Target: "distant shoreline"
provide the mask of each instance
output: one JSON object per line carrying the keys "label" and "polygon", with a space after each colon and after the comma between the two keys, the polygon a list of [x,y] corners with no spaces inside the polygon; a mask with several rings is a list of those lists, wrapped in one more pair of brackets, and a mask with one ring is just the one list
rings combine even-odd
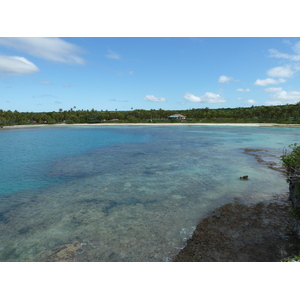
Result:
{"label": "distant shoreline", "polygon": [[61,123],[57,124],[42,124],[24,125],[20,125],[4,126],[0,129],[19,128],[42,127],[57,127],[78,126],[225,126],[248,127],[281,127],[296,128],[300,128],[300,124],[288,124],[266,123],[86,123],[66,124]]}

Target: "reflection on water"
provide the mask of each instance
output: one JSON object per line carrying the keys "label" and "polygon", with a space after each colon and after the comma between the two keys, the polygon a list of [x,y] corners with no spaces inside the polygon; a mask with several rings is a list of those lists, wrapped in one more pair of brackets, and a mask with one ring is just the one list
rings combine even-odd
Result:
{"label": "reflection on water", "polygon": [[[288,130],[280,128],[209,127],[181,126],[172,127],[162,126],[128,126],[112,128],[92,127],[61,128],[51,131],[53,144],[56,145],[56,138],[68,138],[71,133],[74,149],[60,145],[55,148],[55,155],[47,148],[40,150],[50,151],[51,159],[46,160],[45,167],[40,171],[42,180],[49,179],[49,186],[33,189],[25,189],[0,195],[0,261],[45,261],[57,247],[76,241],[82,245],[74,258],[78,261],[165,261],[176,254],[193,231],[198,221],[214,209],[235,199],[249,202],[267,200],[273,195],[287,192],[287,185],[283,175],[258,163],[255,158],[244,153],[243,148],[262,148],[278,156],[282,154],[283,147],[296,141],[299,130]],[[42,138],[50,131],[39,129],[38,135]],[[249,175],[249,181],[238,180],[241,175]],[[31,130],[22,133],[30,136],[37,131]],[[12,142],[14,133],[12,129],[9,133]],[[101,142],[105,135],[106,143]],[[24,172],[21,176],[26,176],[26,167]],[[98,143],[94,143],[97,136]]]}

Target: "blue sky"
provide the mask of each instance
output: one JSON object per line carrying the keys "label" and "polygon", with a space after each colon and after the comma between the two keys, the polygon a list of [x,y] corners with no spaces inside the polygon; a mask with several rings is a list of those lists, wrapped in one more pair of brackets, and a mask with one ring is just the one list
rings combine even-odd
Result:
{"label": "blue sky", "polygon": [[37,112],[42,111],[57,111],[61,108],[67,110],[74,106],[78,109],[116,110],[145,109],[165,109],[176,110],[196,108],[248,107],[254,105],[277,105],[289,103],[293,104],[300,101],[300,38],[278,37],[244,37],[169,37],[84,37],[54,38],[50,37],[16,38],[5,37],[0,39],[0,109]]}

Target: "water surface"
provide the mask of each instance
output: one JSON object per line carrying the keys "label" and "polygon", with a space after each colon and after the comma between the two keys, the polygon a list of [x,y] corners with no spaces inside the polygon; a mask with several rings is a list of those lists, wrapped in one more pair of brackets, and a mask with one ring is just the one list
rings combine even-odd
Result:
{"label": "water surface", "polygon": [[[215,208],[238,199],[243,202],[268,201],[273,195],[287,193],[288,187],[283,175],[258,163],[254,157],[244,153],[243,148],[267,149],[277,163],[284,148],[298,141],[300,129],[292,128],[205,126],[138,126],[105,127],[95,126],[77,126],[9,129],[0,131],[0,261],[45,261],[55,248],[74,241],[82,243],[82,251],[75,256],[77,261],[166,261],[175,255],[193,231],[197,223]],[[249,175],[249,181],[238,180],[241,175]]]}

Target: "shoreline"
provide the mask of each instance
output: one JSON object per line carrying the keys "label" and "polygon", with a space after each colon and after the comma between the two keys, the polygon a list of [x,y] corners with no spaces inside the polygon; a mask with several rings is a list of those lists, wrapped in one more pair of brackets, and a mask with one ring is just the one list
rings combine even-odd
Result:
{"label": "shoreline", "polygon": [[81,123],[71,124],[60,123],[56,124],[44,124],[22,125],[18,125],[4,126],[0,129],[24,128],[28,128],[32,127],[36,128],[39,127],[58,127],[79,126],[221,126],[244,127],[279,127],[296,128],[300,128],[300,124],[289,124],[267,123],[92,123]]}
{"label": "shoreline", "polygon": [[300,248],[300,240],[295,231],[294,226],[294,220],[291,214],[291,204],[288,199],[288,195],[278,195],[267,201],[260,202],[251,205],[243,204],[238,201],[226,204],[213,211],[205,218],[199,222],[191,238],[188,239],[186,245],[172,258],[171,262],[279,262],[299,254]]}
{"label": "shoreline", "polygon": [[[246,203],[242,198],[234,200],[214,210],[203,219],[199,221],[193,234],[186,242],[186,244],[171,260],[171,262],[279,262],[299,255],[300,251],[300,240],[295,225],[295,220],[291,213],[292,209],[292,204],[289,198],[289,192],[286,193],[274,195],[268,199],[257,199],[257,203]],[[262,166],[284,174],[285,170],[281,165],[268,159],[273,156],[260,149],[244,148],[245,154],[254,156],[255,158]]]}

